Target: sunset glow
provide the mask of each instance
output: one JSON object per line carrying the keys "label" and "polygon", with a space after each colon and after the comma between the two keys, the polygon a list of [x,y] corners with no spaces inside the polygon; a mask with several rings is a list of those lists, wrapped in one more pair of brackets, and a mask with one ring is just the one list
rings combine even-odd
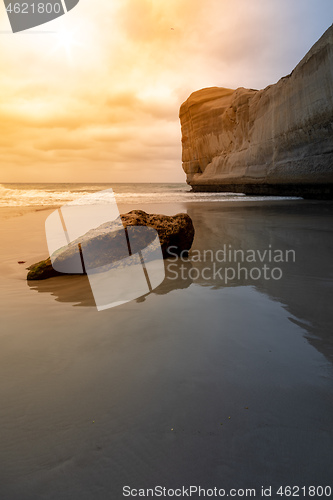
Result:
{"label": "sunset glow", "polygon": [[59,51],[64,50],[66,54],[69,61],[73,61],[74,54],[73,52],[75,47],[82,47],[82,44],[79,43],[74,32],[65,29],[55,34],[56,44],[51,54]]}
{"label": "sunset glow", "polygon": [[132,181],[182,181],[180,128],[178,116],[180,105],[194,90],[211,86],[263,88],[289,73],[330,24],[333,17],[332,0],[271,1],[225,0],[171,0],[167,2],[148,0],[101,0],[98,4],[82,0],[72,11],[40,28],[39,33],[10,34],[5,10],[1,8],[0,19],[1,66],[0,85],[2,98],[0,109],[0,182],[75,181],[127,182],[129,175]]}

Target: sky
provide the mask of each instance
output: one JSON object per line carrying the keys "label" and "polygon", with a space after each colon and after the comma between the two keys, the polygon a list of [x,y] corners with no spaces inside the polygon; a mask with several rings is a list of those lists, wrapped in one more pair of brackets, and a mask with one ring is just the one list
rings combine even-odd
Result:
{"label": "sky", "polygon": [[261,89],[287,75],[333,22],[333,0],[81,0],[76,7],[64,16],[32,30],[15,34],[11,33],[5,8],[0,0],[0,182],[185,182],[185,175],[181,166],[181,139],[179,108],[191,93],[202,88],[216,86],[231,88],[245,87]]}

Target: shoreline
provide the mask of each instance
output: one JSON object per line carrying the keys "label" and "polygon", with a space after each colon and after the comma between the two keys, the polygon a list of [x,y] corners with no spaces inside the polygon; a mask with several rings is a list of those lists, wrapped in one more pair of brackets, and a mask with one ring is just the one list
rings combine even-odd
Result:
{"label": "shoreline", "polygon": [[[328,205],[333,204],[333,200],[317,199],[309,199],[289,197],[285,197],[281,196],[281,199],[276,198],[272,199],[249,200],[245,199],[230,200],[198,201],[188,201],[168,202],[164,201],[158,202],[138,202],[133,203],[117,202],[120,213],[125,213],[125,211],[136,210],[142,209],[148,213],[156,213],[149,209],[167,209],[169,212],[172,206],[178,209],[190,207],[195,205],[224,207],[229,208],[238,206],[245,207],[263,205],[276,205],[292,203],[305,204],[310,203]],[[20,215],[24,215],[31,212],[41,212],[55,210],[64,205],[59,203],[52,205],[34,205],[0,206],[0,217],[3,218]]]}
{"label": "shoreline", "polygon": [[229,182],[219,182],[216,179],[205,183],[201,181],[190,183],[193,192],[210,193],[214,192],[218,193],[221,192],[225,193],[229,192],[236,193],[242,193],[253,196],[270,196],[293,197],[301,197],[305,199],[320,200],[333,200],[333,182],[321,183],[309,183],[303,182],[295,183],[260,183],[256,182],[248,183],[242,182],[242,178],[237,182],[233,179]]}

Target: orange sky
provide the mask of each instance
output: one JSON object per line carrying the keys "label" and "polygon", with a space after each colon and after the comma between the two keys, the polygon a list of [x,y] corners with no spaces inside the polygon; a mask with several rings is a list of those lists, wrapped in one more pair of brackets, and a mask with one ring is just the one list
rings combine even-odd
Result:
{"label": "orange sky", "polygon": [[81,0],[69,14],[31,31],[52,31],[56,33],[35,34],[30,32],[12,35],[4,7],[0,4],[0,61],[2,70],[0,76],[0,182],[150,182],[176,182],[186,180],[181,165],[180,126],[178,116],[180,104],[194,91],[203,87],[213,86],[262,88],[289,73],[333,21],[333,0],[97,0]]}

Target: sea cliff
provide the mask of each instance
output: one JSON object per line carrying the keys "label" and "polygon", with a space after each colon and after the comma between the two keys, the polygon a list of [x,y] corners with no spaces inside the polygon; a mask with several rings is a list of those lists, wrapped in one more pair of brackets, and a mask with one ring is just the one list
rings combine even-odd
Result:
{"label": "sea cliff", "polygon": [[215,87],[203,89],[193,93],[180,107],[180,116],[182,135],[182,154],[183,168],[187,175],[187,181],[195,191],[228,191],[268,195],[292,195],[316,198],[333,198],[333,24],[288,76],[262,90],[240,88],[236,90]]}

